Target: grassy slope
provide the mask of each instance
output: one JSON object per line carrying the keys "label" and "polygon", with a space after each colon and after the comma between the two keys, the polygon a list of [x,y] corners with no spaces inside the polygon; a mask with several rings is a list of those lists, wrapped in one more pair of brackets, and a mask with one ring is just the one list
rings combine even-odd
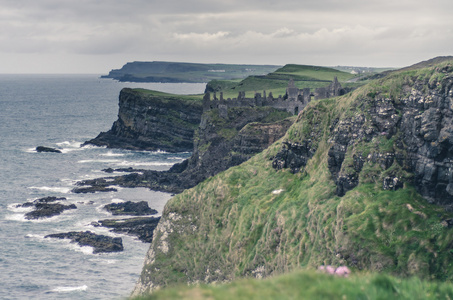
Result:
{"label": "grassy slope", "polygon": [[[353,114],[358,100],[380,89],[385,93],[394,94],[401,82],[413,76],[437,76],[432,69],[392,75],[388,78],[359,89],[344,97],[311,102],[282,140],[243,164],[226,171],[173,198],[167,205],[164,214],[175,213],[185,217],[179,222],[186,223],[186,228],[196,228],[195,232],[187,230],[169,236],[170,252],[166,255],[156,251],[154,268],[160,270],[152,274],[154,282],[160,285],[169,285],[191,281],[221,281],[260,274],[267,276],[283,273],[304,267],[314,267],[327,264],[337,265],[346,264],[356,270],[368,269],[403,276],[415,275],[426,279],[453,280],[453,231],[442,225],[442,220],[453,217],[441,208],[427,203],[409,184],[397,191],[383,191],[380,183],[367,180],[341,198],[335,195],[335,187],[327,167],[328,138],[331,120]],[[306,167],[304,173],[293,174],[286,170],[274,171],[270,160],[281,147],[283,139],[299,142],[309,138],[315,131],[317,136],[317,151]],[[378,166],[369,167],[380,173]],[[160,232],[155,238],[160,239]]]}
{"label": "grassy slope", "polygon": [[309,88],[313,89],[328,86],[336,75],[339,81],[344,85],[346,81],[354,77],[355,75],[330,68],[313,66],[297,65],[291,64],[283,67],[265,76],[251,76],[241,81],[226,81],[218,80],[210,82],[210,85],[218,87],[224,94],[224,98],[232,98],[237,97],[239,91],[245,91],[247,97],[252,97],[255,92],[262,92],[264,89],[267,93],[272,92],[275,97],[279,95],[284,95],[290,79],[295,80],[295,85],[299,88]]}
{"label": "grassy slope", "polygon": [[409,300],[420,299],[453,299],[453,286],[450,284],[422,281],[414,277],[402,280],[391,276],[372,274],[357,274],[347,278],[338,277],[311,271],[299,271],[292,273],[262,280],[242,279],[231,283],[218,285],[182,286],[158,291],[152,295],[136,299],[208,299],[212,300],[243,299],[258,299],[262,300],[269,299],[307,299],[324,299],[328,300],[335,299],[405,299]]}
{"label": "grassy slope", "polygon": [[149,90],[141,88],[135,88],[137,89],[133,89],[133,90],[142,94],[146,96],[154,97],[158,97],[164,99],[169,99],[176,98],[179,100],[199,101],[203,98],[203,94],[197,95],[184,95],[172,94],[153,90]]}

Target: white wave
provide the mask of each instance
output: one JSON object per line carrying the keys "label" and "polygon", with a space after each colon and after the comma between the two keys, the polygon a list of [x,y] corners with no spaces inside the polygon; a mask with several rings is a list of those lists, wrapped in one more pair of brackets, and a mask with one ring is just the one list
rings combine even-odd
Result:
{"label": "white wave", "polygon": [[42,235],[32,234],[28,234],[24,237],[29,238],[43,240],[44,240],[44,236]]}
{"label": "white wave", "polygon": [[68,146],[74,148],[80,148],[80,147],[82,143],[75,141],[63,141],[65,142],[56,143],[56,145],[61,147]]}
{"label": "white wave", "polygon": [[77,162],[79,163],[115,163],[120,162],[119,160],[115,159],[90,159],[86,160],[81,160]]}
{"label": "white wave", "polygon": [[68,193],[71,191],[71,188],[67,187],[52,187],[44,186],[40,187],[32,186],[27,188],[32,189],[40,190],[44,191],[55,192],[67,194]]}
{"label": "white wave", "polygon": [[186,159],[187,158],[179,157],[167,157],[167,159],[172,160],[181,160],[181,161]]}
{"label": "white wave", "polygon": [[11,215],[7,215],[6,214],[5,219],[11,221],[27,222],[30,220],[25,219],[25,214],[9,214]]}
{"label": "white wave", "polygon": [[111,151],[106,152],[108,153],[102,154],[101,155],[101,156],[114,157],[119,157],[124,156],[127,154],[118,153],[114,153]]}
{"label": "white wave", "polygon": [[57,287],[51,290],[51,292],[64,293],[78,291],[86,291],[88,289],[87,285],[82,285],[84,286],[72,287]]}
{"label": "white wave", "polygon": [[65,153],[77,150],[83,150],[83,148],[81,148],[82,143],[75,141],[63,141],[65,142],[56,143],[56,145],[62,149],[58,149],[62,152]]}
{"label": "white wave", "polygon": [[25,218],[25,214],[14,214],[6,215],[5,218],[6,220],[22,222],[44,223],[55,223],[67,220],[72,218],[74,217],[70,214],[74,214],[74,210],[67,210],[58,215],[46,218],[34,219],[27,219]]}
{"label": "white wave", "polygon": [[116,164],[119,166],[171,166],[175,164],[172,162],[137,162],[123,161]]}
{"label": "white wave", "polygon": [[80,148],[87,149],[105,149],[108,147],[106,146],[98,146],[90,144],[86,144],[88,145],[84,145]]}
{"label": "white wave", "polygon": [[122,203],[127,202],[125,200],[117,198],[115,198],[111,199],[111,202],[114,203]]}
{"label": "white wave", "polygon": [[22,203],[12,203],[7,206],[8,210],[14,212],[18,212],[25,213],[30,211],[33,210],[33,207],[17,207],[17,205],[22,205]]}

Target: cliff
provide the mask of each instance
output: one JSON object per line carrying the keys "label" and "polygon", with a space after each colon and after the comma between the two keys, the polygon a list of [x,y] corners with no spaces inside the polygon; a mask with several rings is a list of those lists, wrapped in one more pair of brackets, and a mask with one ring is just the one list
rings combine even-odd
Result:
{"label": "cliff", "polygon": [[157,61],[147,62],[140,62],[136,61],[127,63],[120,69],[111,70],[108,75],[102,76],[102,78],[112,78],[120,81],[139,82],[154,82],[177,83],[181,82],[196,83],[204,83],[216,79],[220,79],[225,80],[243,78],[253,75],[263,75],[275,71],[280,66],[270,65],[248,65],[226,64],[208,64],[194,63],[172,62]]}
{"label": "cliff", "polygon": [[[290,118],[291,114],[271,107],[234,107],[226,110],[227,115],[221,115],[218,108],[203,112],[199,127],[195,132],[192,150],[194,154],[187,160],[174,166],[168,171],[157,171],[139,170],[140,172],[109,178],[109,180],[101,179],[88,180],[78,183],[80,187],[73,190],[76,192],[84,192],[115,185],[126,187],[147,187],[154,190],[175,193],[179,193],[186,189],[193,187],[200,182],[229,168],[237,165],[247,160],[255,154],[259,153],[284,135],[294,120],[294,117]],[[154,118],[163,118],[160,114]]]}
{"label": "cliff", "polygon": [[134,295],[145,293],[160,287],[177,284],[229,281],[241,277],[263,277],[283,273],[303,267],[316,267],[320,265],[346,265],[355,270],[368,270],[440,280],[451,280],[453,276],[452,260],[453,242],[453,214],[449,212],[453,202],[452,152],[453,148],[453,61],[447,61],[428,68],[394,72],[351,93],[341,97],[310,102],[282,139],[241,165],[229,169],[172,198],[167,204],[146,257],[143,271],[134,291]]}
{"label": "cliff", "polygon": [[152,150],[150,151],[162,150],[170,152],[177,152],[192,151],[194,133],[200,122],[203,109],[201,99],[195,96],[182,96],[142,90],[125,88],[120,92],[119,101],[119,108],[118,119],[109,131],[100,133],[97,137],[84,143],[100,146],[106,146],[112,148],[118,148],[136,150]]}

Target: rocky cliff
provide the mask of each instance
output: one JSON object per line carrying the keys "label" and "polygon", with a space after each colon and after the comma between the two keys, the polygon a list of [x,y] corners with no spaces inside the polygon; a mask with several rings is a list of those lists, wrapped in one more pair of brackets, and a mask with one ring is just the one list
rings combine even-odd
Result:
{"label": "rocky cliff", "polygon": [[112,128],[107,132],[100,133],[96,138],[86,142],[85,144],[135,150],[162,150],[170,152],[177,152],[192,151],[194,133],[200,122],[202,113],[202,105],[201,100],[195,96],[180,96],[142,90],[125,88],[120,92],[118,120],[114,122]]}
{"label": "rocky cliff", "polygon": [[82,192],[103,189],[111,185],[117,185],[125,187],[147,187],[154,190],[175,193],[179,193],[186,189],[193,187],[200,182],[229,168],[237,165],[247,160],[255,154],[260,152],[284,135],[294,120],[289,113],[269,107],[235,107],[227,110],[227,115],[220,116],[219,109],[208,110],[202,115],[200,125],[195,133],[193,145],[193,155],[187,160],[174,166],[168,171],[155,171],[139,170],[140,172],[115,177],[108,180],[102,179],[87,180],[79,183],[80,187],[73,191]]}
{"label": "rocky cliff", "polygon": [[316,267],[320,265],[346,265],[355,270],[372,270],[406,276],[415,275],[420,277],[441,280],[451,280],[453,276],[452,260],[453,244],[452,186],[453,133],[452,129],[453,97],[453,61],[449,60],[428,68],[396,72],[342,97],[311,102],[302,112],[283,138],[245,163],[221,173],[178,195],[167,203],[145,261],[143,271],[134,291],[134,296],[161,287],[181,283],[220,282],[246,276],[259,278],[285,272],[302,267]]}

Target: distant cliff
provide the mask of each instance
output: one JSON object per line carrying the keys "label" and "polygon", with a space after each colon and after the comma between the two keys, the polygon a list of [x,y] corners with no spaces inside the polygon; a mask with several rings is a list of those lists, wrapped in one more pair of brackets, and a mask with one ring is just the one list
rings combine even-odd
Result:
{"label": "distant cliff", "polygon": [[302,267],[316,268],[321,265],[346,265],[355,271],[366,270],[441,280],[451,280],[453,276],[452,260],[453,246],[453,171],[453,59],[426,68],[395,72],[341,97],[310,102],[284,136],[264,151],[238,166],[229,169],[172,198],[167,204],[145,260],[145,265],[133,295],[139,295],[167,285],[231,281],[244,276],[260,278],[287,272]]}
{"label": "distant cliff", "polygon": [[130,62],[124,65],[121,69],[117,69],[110,71],[108,75],[102,76],[102,78],[112,78],[120,81],[137,82],[152,82],[175,83],[181,82],[196,83],[203,83],[218,79],[223,80],[244,78],[253,75],[264,75],[274,71],[280,67],[272,65],[246,65],[224,64],[208,64],[192,63],[170,62],[155,61],[151,62]]}
{"label": "distant cliff", "polygon": [[102,132],[95,138],[85,143],[100,146],[106,146],[110,148],[117,148],[137,150],[162,150],[170,152],[177,152],[192,151],[194,133],[200,122],[203,109],[201,98],[189,96],[180,96],[142,90],[134,90],[126,88],[120,91],[118,120],[114,122],[112,128],[107,132]]}

